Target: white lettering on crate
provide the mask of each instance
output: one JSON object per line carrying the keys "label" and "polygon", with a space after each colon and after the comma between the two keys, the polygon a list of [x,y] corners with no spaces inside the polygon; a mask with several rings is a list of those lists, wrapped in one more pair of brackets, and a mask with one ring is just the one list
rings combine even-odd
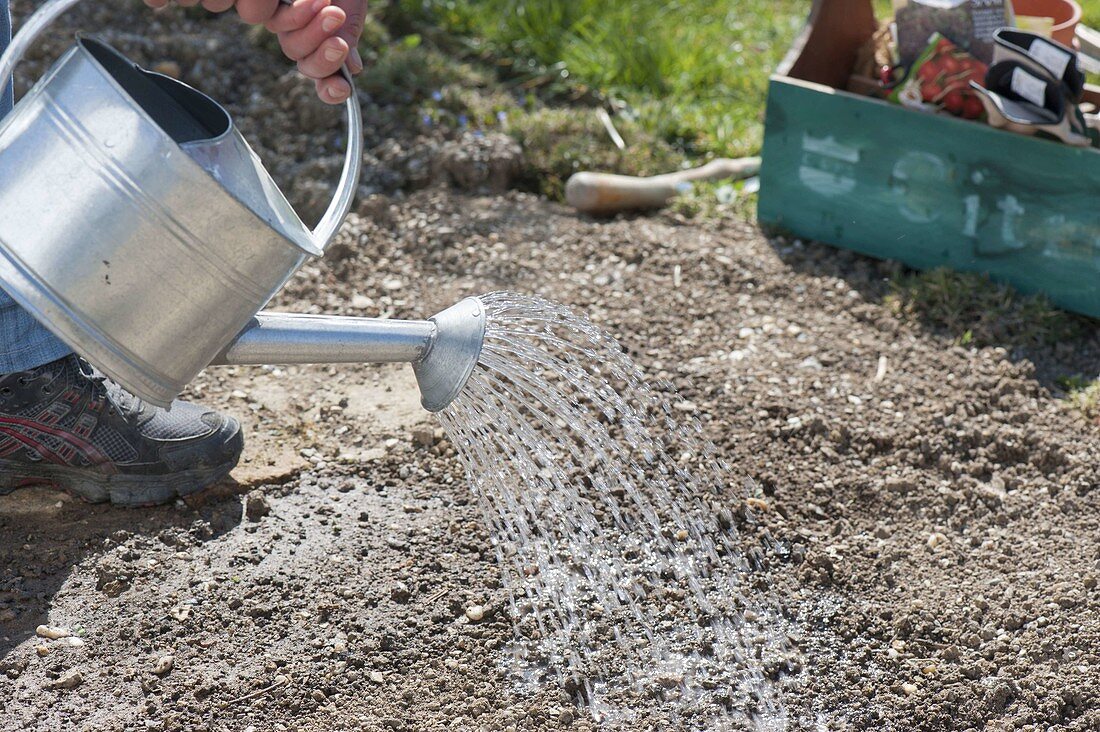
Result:
{"label": "white lettering on crate", "polygon": [[[1035,219],[1034,207],[1029,218],[1027,202],[1017,194],[999,192],[999,175],[982,165],[963,172],[944,157],[930,151],[910,150],[899,155],[892,166],[888,188],[899,216],[913,224],[929,224],[941,220],[951,228],[958,226],[962,235],[973,240],[974,254],[979,257],[993,257],[1028,250],[1056,259],[1079,261],[1100,270],[1100,241],[1094,226],[1058,213]],[[838,142],[833,136],[817,136],[803,132],[799,180],[807,189],[818,195],[831,198],[849,195],[855,191],[862,153],[859,147]],[[953,200],[962,204],[962,212],[943,196],[951,191],[960,195]]]}
{"label": "white lettering on crate", "polygon": [[855,167],[860,161],[861,154],[859,148],[839,143],[833,136],[817,137],[804,132],[802,143],[802,157],[799,173],[800,181],[811,190],[828,197],[846,195],[852,193],[856,187]]}
{"label": "white lettering on crate", "polygon": [[909,151],[896,161],[892,171],[890,185],[892,191],[900,197],[899,213],[910,222],[921,224],[931,223],[942,216],[942,202],[940,193],[948,179],[949,167],[939,155],[926,151]]}

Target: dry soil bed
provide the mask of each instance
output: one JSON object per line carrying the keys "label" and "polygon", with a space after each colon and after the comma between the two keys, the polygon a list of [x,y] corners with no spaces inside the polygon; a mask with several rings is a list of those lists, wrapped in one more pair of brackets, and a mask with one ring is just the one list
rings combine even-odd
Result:
{"label": "dry soil bed", "polygon": [[[1100,337],[1091,331],[1071,347],[1016,351],[954,347],[941,333],[900,322],[881,301],[889,266],[815,245],[766,239],[754,227],[730,220],[688,226],[666,216],[593,222],[523,193],[476,197],[433,187],[408,196],[367,196],[329,257],[297,275],[276,305],[298,311],[407,317],[427,315],[469,294],[503,288],[536,293],[570,304],[610,330],[649,373],[672,381],[766,508],[762,518],[781,545],[773,560],[773,589],[795,616],[805,667],[787,700],[792,730],[1100,730],[1100,588],[1096,427],[1065,408],[1047,390],[1052,374],[1096,371]],[[406,368],[212,369],[196,382],[190,395],[242,417],[250,440],[236,480],[188,502],[139,512],[85,505],[42,488],[0,498],[0,729],[83,730],[598,729],[557,689],[520,697],[500,669],[500,648],[511,637],[493,554],[452,449],[417,403],[415,386]],[[287,139],[279,167],[302,201],[333,171],[312,161],[321,142],[335,150],[338,124],[317,142],[288,134],[301,120],[265,121],[262,149]],[[256,100],[248,62],[231,52],[244,66],[211,79],[216,96]],[[235,26],[191,23],[189,38],[229,48]],[[70,627],[82,643],[38,638],[39,624]],[[490,608],[482,621],[470,623],[464,610],[474,604]],[[297,95],[305,88],[286,78],[278,82]],[[743,499],[744,487],[730,486],[731,504]],[[261,101],[236,112],[263,114]]]}

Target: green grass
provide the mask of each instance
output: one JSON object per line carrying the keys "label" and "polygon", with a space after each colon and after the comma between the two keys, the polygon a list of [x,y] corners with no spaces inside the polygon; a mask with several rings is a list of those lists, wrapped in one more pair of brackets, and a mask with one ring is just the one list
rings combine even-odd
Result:
{"label": "green grass", "polygon": [[1067,405],[1080,413],[1088,419],[1096,421],[1100,419],[1100,380],[1093,380],[1076,375],[1058,379],[1058,384],[1066,393],[1064,399]]}
{"label": "green grass", "polygon": [[1087,328],[1085,319],[1055,308],[1041,295],[1023,296],[1008,286],[992,282],[986,276],[941,269],[900,275],[891,281],[892,290],[885,298],[886,303],[900,318],[913,320],[947,333],[959,346],[1047,346],[1075,338]]}
{"label": "green grass", "polygon": [[[802,25],[810,4],[807,0],[633,0],[625,3],[587,0],[402,0],[401,6],[408,14],[467,40],[469,50],[495,60],[531,88],[569,85],[574,94],[589,94],[619,103],[624,118],[636,121],[642,130],[691,156],[752,154],[759,151],[767,80]],[[628,145],[645,141],[627,139]]]}
{"label": "green grass", "polygon": [[745,193],[744,188],[745,181],[718,181],[714,182],[698,182],[692,185],[691,189],[675,198],[668,206],[669,213],[688,219],[713,219],[725,214],[731,214],[743,219],[750,219],[754,216],[757,197],[755,193]]}
{"label": "green grass", "polygon": [[1082,22],[1090,27],[1100,29],[1100,0],[1077,0],[1082,7],[1083,15]]}
{"label": "green grass", "polygon": [[628,120],[618,125],[622,135],[646,140],[646,144],[625,152],[611,144],[601,123],[591,110],[558,109],[543,109],[508,116],[504,124],[506,130],[521,141],[525,151],[526,185],[552,198],[561,200],[568,177],[579,170],[614,171],[629,175],[651,175],[675,170],[683,159],[681,154],[666,142],[648,137],[637,123]]}

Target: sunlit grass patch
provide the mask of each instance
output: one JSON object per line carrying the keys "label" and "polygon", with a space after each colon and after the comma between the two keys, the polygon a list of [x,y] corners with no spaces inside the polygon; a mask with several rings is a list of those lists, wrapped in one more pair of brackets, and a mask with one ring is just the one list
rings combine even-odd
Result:
{"label": "sunlit grass patch", "polygon": [[399,4],[406,12],[469,40],[469,49],[493,59],[532,88],[553,84],[566,84],[620,102],[625,117],[636,120],[642,128],[690,156],[751,154],[759,150],[768,75],[773,71],[801,26],[811,4],[805,0],[705,0],[606,2],[587,0],[405,0]]}
{"label": "sunlit grass patch", "polygon": [[1077,337],[1084,329],[1083,319],[1056,308],[1043,295],[1022,295],[1009,286],[993,282],[984,275],[957,272],[945,269],[935,269],[923,272],[904,274],[894,279],[884,302],[900,317],[914,320],[946,332],[960,345],[989,346],[993,345],[1026,346],[1042,346]]}
{"label": "sunlit grass patch", "polygon": [[1079,375],[1058,378],[1058,385],[1066,392],[1065,401],[1071,408],[1077,411],[1090,420],[1100,420],[1100,380],[1086,378]]}
{"label": "sunlit grass patch", "polygon": [[584,170],[612,171],[629,175],[652,175],[676,170],[684,158],[666,142],[654,138],[634,123],[620,124],[620,132],[633,143],[625,150],[619,150],[612,142],[592,109],[540,109],[508,120],[507,129],[519,139],[524,149],[530,184],[552,198],[561,198],[566,180],[573,173]]}
{"label": "sunlit grass patch", "polygon": [[669,212],[687,219],[711,219],[726,215],[733,215],[743,219],[751,218],[755,210],[757,197],[755,191],[746,189],[746,180],[736,181],[702,181],[694,183],[669,204]]}

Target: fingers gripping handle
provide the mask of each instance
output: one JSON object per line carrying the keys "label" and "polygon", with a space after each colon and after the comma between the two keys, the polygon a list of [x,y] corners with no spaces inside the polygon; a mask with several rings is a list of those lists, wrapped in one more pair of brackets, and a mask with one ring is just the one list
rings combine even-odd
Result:
{"label": "fingers gripping handle", "polygon": [[[321,249],[325,249],[332,240],[349,212],[356,192],[362,163],[362,128],[361,109],[352,76],[346,64],[341,68],[341,74],[349,82],[351,93],[346,103],[348,141],[345,154],[344,166],[333,200],[312,233],[313,239]],[[0,81],[11,78],[17,64],[24,57],[31,46],[59,17],[82,0],[48,0],[25,21],[0,59]],[[279,0],[283,4],[289,4],[289,0]]]}

